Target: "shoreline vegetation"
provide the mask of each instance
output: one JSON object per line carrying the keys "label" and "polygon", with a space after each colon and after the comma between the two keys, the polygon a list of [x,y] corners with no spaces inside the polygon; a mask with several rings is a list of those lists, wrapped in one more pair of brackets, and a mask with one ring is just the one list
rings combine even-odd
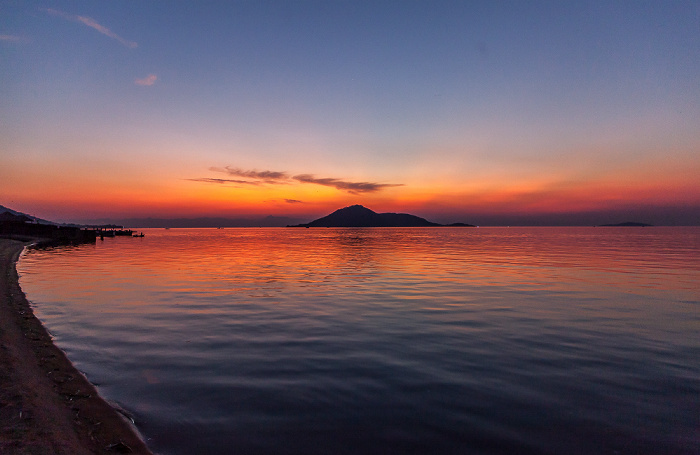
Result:
{"label": "shoreline vegetation", "polygon": [[127,453],[152,455],[137,430],[123,413],[103,399],[85,376],[77,370],[63,352],[53,342],[49,333],[36,317],[19,284],[16,263],[24,248],[41,244],[42,238],[15,240],[0,238],[0,366],[0,454],[40,454],[73,455]]}

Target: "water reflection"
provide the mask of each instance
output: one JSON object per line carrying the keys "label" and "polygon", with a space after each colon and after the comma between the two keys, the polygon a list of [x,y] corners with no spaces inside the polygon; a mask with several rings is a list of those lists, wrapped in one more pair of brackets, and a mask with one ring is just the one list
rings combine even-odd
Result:
{"label": "water reflection", "polygon": [[117,238],[91,245],[26,253],[20,263],[21,283],[42,318],[68,354],[108,396],[133,411],[158,452],[167,454],[208,453],[287,453],[687,453],[697,446],[700,344],[697,338],[700,271],[700,230],[696,228],[655,229],[593,228],[416,228],[378,229],[294,229],[150,230],[143,239]]}

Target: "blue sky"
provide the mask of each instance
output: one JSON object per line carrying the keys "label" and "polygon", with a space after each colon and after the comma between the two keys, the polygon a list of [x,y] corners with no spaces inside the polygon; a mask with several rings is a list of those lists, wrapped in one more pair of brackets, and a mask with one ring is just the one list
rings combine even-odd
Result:
{"label": "blue sky", "polygon": [[[0,2],[0,157],[4,161],[0,194],[3,204],[48,217],[84,219],[113,215],[240,215],[252,213],[315,215],[347,203],[362,203],[382,211],[411,211],[430,216],[465,218],[519,212],[547,217],[557,213],[607,211],[680,206],[685,222],[700,212],[700,190],[695,180],[700,164],[700,1],[638,2],[347,2],[341,1],[133,2]],[[314,176],[316,180],[380,184],[380,190],[359,194],[340,187],[290,180],[242,182],[250,171]],[[103,197],[84,194],[95,185],[101,186]],[[227,168],[243,171],[235,175],[220,171]]]}

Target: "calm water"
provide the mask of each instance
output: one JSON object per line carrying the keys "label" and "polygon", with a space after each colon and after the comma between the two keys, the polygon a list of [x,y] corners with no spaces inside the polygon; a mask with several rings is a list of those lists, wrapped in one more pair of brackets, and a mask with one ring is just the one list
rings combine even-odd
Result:
{"label": "calm water", "polygon": [[509,228],[273,229],[147,230],[145,238],[114,238],[93,245],[26,251],[19,264],[22,287],[58,343],[106,396],[130,411],[153,449],[161,454],[511,454],[518,453],[585,454],[700,454],[700,228]]}

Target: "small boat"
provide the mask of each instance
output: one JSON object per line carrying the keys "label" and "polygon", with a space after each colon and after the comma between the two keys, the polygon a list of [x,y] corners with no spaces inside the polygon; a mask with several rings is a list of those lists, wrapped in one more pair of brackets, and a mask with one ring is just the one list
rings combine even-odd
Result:
{"label": "small boat", "polygon": [[137,234],[133,234],[133,237],[144,237],[145,235],[145,234],[141,232],[142,233]]}

